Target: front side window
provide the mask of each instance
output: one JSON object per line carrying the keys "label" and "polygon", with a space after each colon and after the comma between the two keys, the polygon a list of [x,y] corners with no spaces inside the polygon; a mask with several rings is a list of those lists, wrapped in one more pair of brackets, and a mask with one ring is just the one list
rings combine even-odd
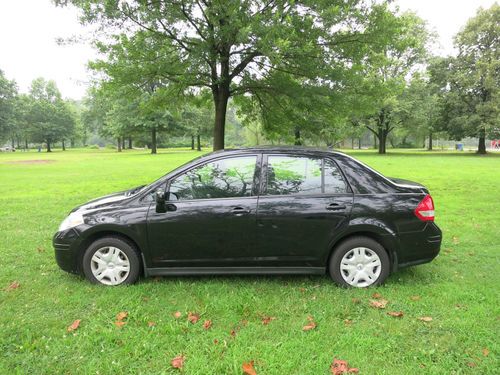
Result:
{"label": "front side window", "polygon": [[169,191],[173,195],[173,199],[183,200],[240,197],[251,196],[254,183],[254,176],[257,156],[244,156],[217,160],[195,168],[177,177],[171,182]]}
{"label": "front side window", "polygon": [[300,157],[296,157],[276,155],[269,155],[267,160],[267,174],[266,178],[267,184],[266,195],[305,195],[329,193],[332,194],[347,193],[347,188],[336,165],[332,161],[319,158]]}

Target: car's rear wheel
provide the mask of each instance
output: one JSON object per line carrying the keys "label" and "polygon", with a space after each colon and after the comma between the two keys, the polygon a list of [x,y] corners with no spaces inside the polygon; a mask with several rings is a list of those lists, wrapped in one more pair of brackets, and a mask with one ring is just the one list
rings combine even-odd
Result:
{"label": "car's rear wheel", "polygon": [[338,245],[335,249],[330,259],[329,268],[330,275],[335,282],[340,285],[346,287],[358,287],[360,288],[379,285],[383,283],[390,273],[390,260],[383,246],[371,238],[363,236],[358,236],[349,238]]}
{"label": "car's rear wheel", "polygon": [[94,241],[86,250],[83,257],[83,270],[87,279],[93,283],[112,286],[135,283],[139,278],[141,266],[140,259],[137,250],[129,242],[117,237],[106,237]]}

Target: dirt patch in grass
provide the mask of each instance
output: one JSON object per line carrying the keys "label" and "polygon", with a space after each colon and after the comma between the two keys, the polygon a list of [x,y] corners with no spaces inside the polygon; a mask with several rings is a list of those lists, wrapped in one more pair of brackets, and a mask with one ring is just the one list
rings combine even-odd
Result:
{"label": "dirt patch in grass", "polygon": [[55,162],[55,160],[39,159],[35,160],[26,160],[10,161],[5,163],[10,164],[26,164],[30,165],[37,164],[46,164]]}

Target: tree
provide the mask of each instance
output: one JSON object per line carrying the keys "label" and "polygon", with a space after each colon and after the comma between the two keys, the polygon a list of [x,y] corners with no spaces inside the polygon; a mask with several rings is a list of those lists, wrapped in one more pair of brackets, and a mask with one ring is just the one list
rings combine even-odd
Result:
{"label": "tree", "polygon": [[0,70],[0,140],[6,138],[12,132],[13,128],[13,122],[14,106],[15,98],[17,94],[17,88],[15,82],[7,79],[4,74],[2,70]]}
{"label": "tree", "polygon": [[47,145],[47,152],[51,152],[51,146],[57,141],[62,140],[70,135],[74,129],[75,121],[72,113],[62,99],[59,91],[54,81],[46,81],[42,78],[38,78],[32,81],[29,94],[31,103],[29,110],[28,120],[30,124],[30,131],[32,138],[35,142],[45,142]]}
{"label": "tree", "polygon": [[383,48],[389,33],[383,31],[387,15],[391,13],[386,3],[379,4],[366,0],[315,0],[293,1],[279,0],[205,1],[193,0],[148,2],[144,1],[55,0],[58,5],[74,4],[83,11],[82,22],[101,24],[101,34],[105,35],[97,45],[112,61],[121,45],[136,61],[135,66],[149,73],[153,83],[160,77],[171,88],[170,93],[192,94],[206,87],[211,91],[214,109],[213,150],[224,149],[225,120],[229,98],[241,95],[257,95],[265,93],[278,98],[289,80],[295,80],[300,88],[295,97],[301,93],[307,95],[316,90],[302,90],[305,87],[322,87],[337,92],[347,85],[349,74],[358,73],[370,48],[377,51]]}
{"label": "tree", "polygon": [[456,137],[465,136],[477,136],[479,140],[477,153],[486,154],[486,147],[485,140],[487,135],[498,135],[500,130],[500,6],[496,3],[488,9],[479,9],[475,17],[469,20],[463,30],[456,35],[455,44],[458,49],[458,57],[450,59],[449,90],[446,102],[448,111],[447,122],[449,132]]}
{"label": "tree", "polygon": [[386,18],[387,29],[392,31],[391,35],[397,35],[387,43],[382,53],[372,52],[367,60],[365,72],[368,81],[381,88],[372,99],[377,108],[376,112],[372,115],[367,123],[367,128],[378,138],[378,151],[381,155],[386,153],[386,144],[389,134],[395,129],[398,119],[394,112],[398,105],[398,98],[403,93],[407,83],[405,79],[418,68],[418,64],[423,62],[426,55],[426,46],[430,38],[424,21],[411,12],[407,12],[398,17],[394,16]]}

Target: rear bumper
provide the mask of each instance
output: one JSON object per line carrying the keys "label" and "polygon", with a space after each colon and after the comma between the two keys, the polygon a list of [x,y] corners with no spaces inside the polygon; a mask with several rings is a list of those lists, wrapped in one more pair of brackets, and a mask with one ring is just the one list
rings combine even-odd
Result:
{"label": "rear bumper", "polygon": [[81,238],[73,228],[68,230],[56,233],[53,238],[53,245],[55,253],[55,258],[58,265],[64,271],[77,274],[79,273],[78,258],[78,251]]}
{"label": "rear bumper", "polygon": [[433,222],[428,222],[422,231],[405,233],[400,234],[400,253],[398,257],[398,268],[404,268],[410,266],[426,263],[430,262],[439,254],[442,240],[442,232],[438,226]]}

